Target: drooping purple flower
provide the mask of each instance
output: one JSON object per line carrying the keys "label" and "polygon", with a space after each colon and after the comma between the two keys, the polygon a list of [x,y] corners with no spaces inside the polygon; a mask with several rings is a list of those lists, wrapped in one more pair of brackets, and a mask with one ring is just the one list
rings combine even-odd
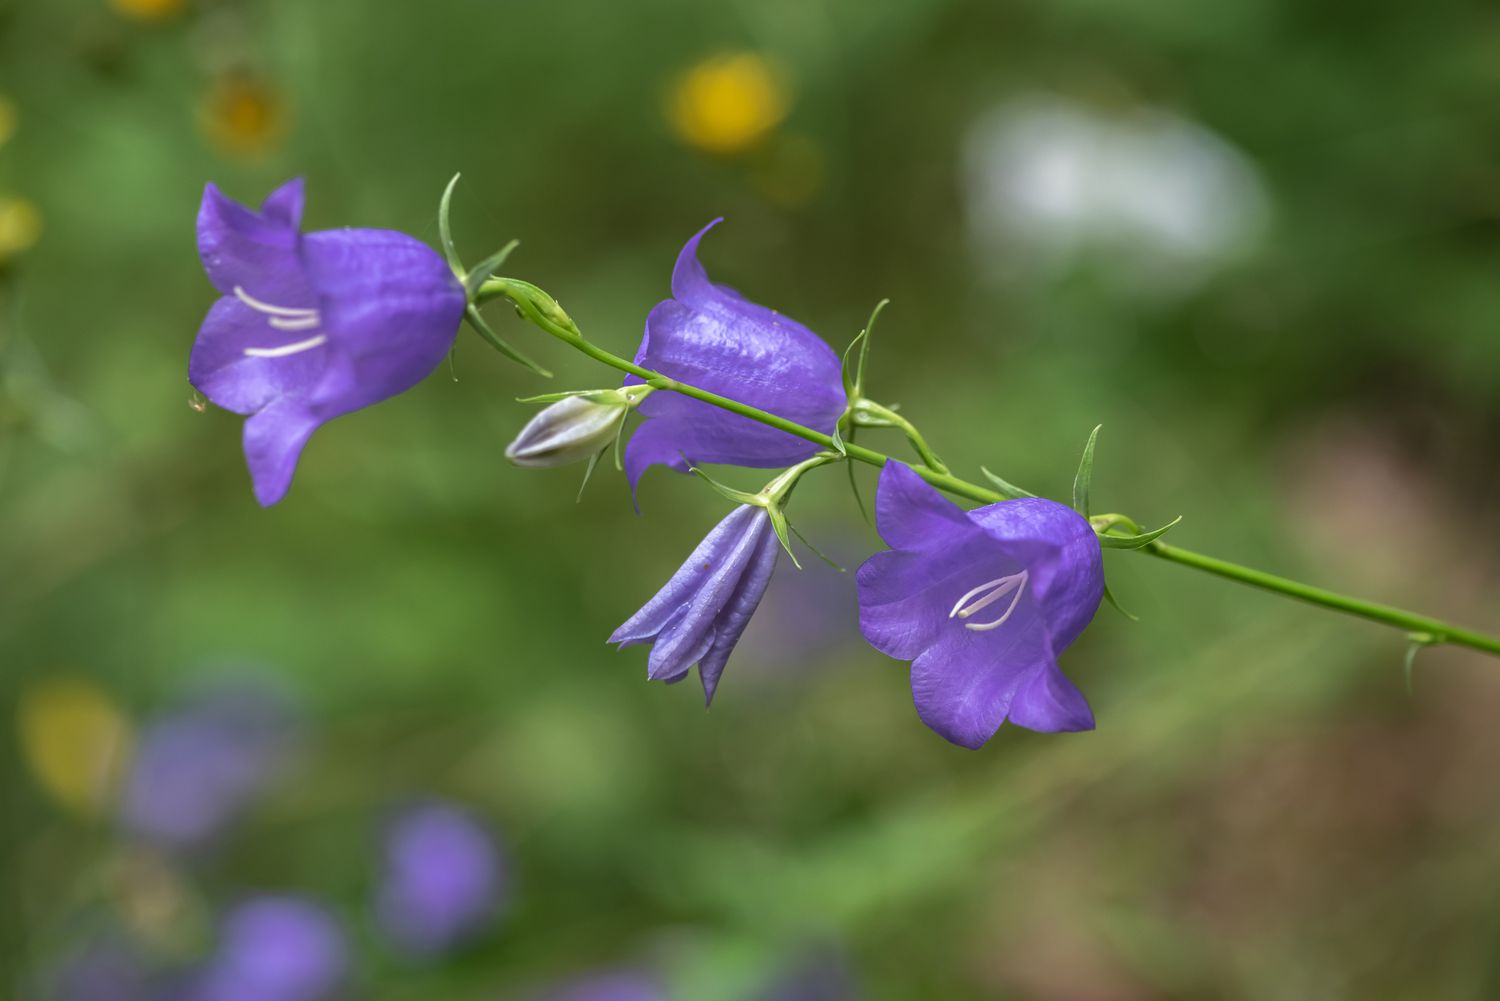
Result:
{"label": "drooping purple flower", "polygon": [[[711,282],[696,255],[700,241],[718,219],[686,242],[672,274],[672,298],[659,303],[648,315],[644,337],[634,359],[637,364],[829,434],[847,405],[838,356],[816,334],[796,321],[748,300],[729,287]],[[646,468],[661,463],[683,473],[690,463],[718,463],[759,468],[788,466],[811,456],[819,447],[789,434],[676,393],[657,392],[638,408],[645,419],[628,444],[623,463],[633,490]]]}
{"label": "drooping purple flower", "polygon": [[237,906],[224,920],[219,944],[209,964],[191,981],[185,993],[185,1001],[317,1001],[332,996],[346,977],[349,962],[347,941],[337,922],[321,906],[297,897],[266,896],[252,899]]}
{"label": "drooping purple flower", "polygon": [[298,728],[291,708],[276,690],[239,684],[214,686],[201,692],[182,707],[150,723],[144,730],[129,770],[120,807],[120,822],[132,834],[169,847],[184,849],[199,846],[219,833],[272,782],[294,749]]}
{"label": "drooping purple flower", "polygon": [[1095,722],[1083,695],[1059,670],[1056,658],[1090,622],[1104,593],[1100,544],[1086,520],[1067,506],[1039,498],[1004,501],[964,513],[902,463],[891,460],[882,469],[877,496],[877,528],[892,550],[875,554],[857,570],[861,629],[868,642],[891,657],[912,662],[912,689],[921,720],[946,739],[969,748],[981,747],[1007,719],[1015,725],[1046,732],[1088,730]]}
{"label": "drooping purple flower", "polygon": [[481,931],[494,915],[502,895],[503,862],[493,838],[473,816],[458,807],[443,803],[429,803],[403,811],[386,830],[384,870],[376,907],[379,926],[396,947],[411,955],[426,957],[441,954]]}
{"label": "drooping purple flower", "polygon": [[748,504],[737,507],[708,534],[668,582],[652,599],[612,634],[608,641],[624,647],[645,642],[654,644],[648,660],[648,679],[672,682],[683,679],[696,662],[706,701],[710,704],[726,662],[764,594],[777,561],[780,545],[765,509]]}
{"label": "drooping purple flower", "polygon": [[244,428],[244,449],[258,502],[267,507],[279,501],[288,489],[304,444],[320,424],[406,391],[427,376],[450,350],[466,305],[465,290],[443,259],[427,245],[405,234],[388,230],[344,229],[300,234],[304,184],[297,178],[272,192],[257,213],[223,195],[212,183],[206,186],[197,221],[199,251],[209,278],[222,297],[212,307],[198,333],[189,361],[189,381],[217,406],[248,416]]}

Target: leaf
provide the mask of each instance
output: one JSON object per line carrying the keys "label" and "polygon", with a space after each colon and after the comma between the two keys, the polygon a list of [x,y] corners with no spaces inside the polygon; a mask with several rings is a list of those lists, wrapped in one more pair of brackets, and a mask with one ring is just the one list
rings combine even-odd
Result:
{"label": "leaf", "polygon": [[[845,465],[851,490],[863,520],[868,524],[870,520],[869,513],[863,499],[858,485],[854,467],[856,463],[846,460]],[[858,428],[851,427],[847,444],[852,444]]]}
{"label": "leaf", "polygon": [[846,569],[834,561],[819,550],[793,525],[788,522],[791,532],[811,551],[825,563],[840,573],[847,573]]}
{"label": "leaf", "polygon": [[996,488],[1007,499],[1030,498],[1037,496],[1036,495],[1005,480],[981,465],[981,472]]}
{"label": "leaf", "polygon": [[722,496],[738,504],[756,504],[761,499],[752,494],[738,490],[720,482],[711,476],[699,466],[688,464],[689,471],[704,481]]}
{"label": "leaf", "polygon": [[870,343],[876,321],[884,309],[890,302],[889,298],[884,298],[875,306],[863,332],[857,368],[855,376],[855,388],[857,393],[862,394],[864,386],[864,378]]}
{"label": "leaf", "polygon": [[440,241],[445,258],[455,275],[465,275],[465,270],[458,255],[452,238],[450,220],[450,210],[452,194],[462,175],[456,172],[447,185],[440,199],[438,218]]}
{"label": "leaf", "polygon": [[519,244],[519,240],[513,239],[498,251],[487,258],[472,270],[465,274],[464,282],[467,300],[472,301],[480,286],[494,274]]}
{"label": "leaf", "polygon": [[842,456],[847,459],[847,449],[842,434],[841,428],[835,424],[831,437],[833,448]]}
{"label": "leaf", "polygon": [[1113,595],[1107,583],[1106,582],[1103,592],[1103,597],[1106,602],[1118,612],[1133,622],[1140,622],[1139,617],[1124,608]]}
{"label": "leaf", "polygon": [[1073,507],[1086,518],[1090,516],[1089,501],[1089,494],[1096,441],[1102,425],[1098,425],[1092,431],[1085,446],[1075,478],[1073,488]]}
{"label": "leaf", "polygon": [[1125,550],[1138,550],[1146,547],[1181,522],[1183,516],[1179,516],[1160,528],[1136,535],[1126,536],[1119,536],[1104,534],[1098,536],[1100,545],[1105,548]]}
{"label": "leaf", "polygon": [[473,328],[496,350],[539,375],[550,379],[553,374],[528,358],[523,354],[512,347],[492,331],[482,317],[476,306],[470,304],[465,310],[465,317]]}

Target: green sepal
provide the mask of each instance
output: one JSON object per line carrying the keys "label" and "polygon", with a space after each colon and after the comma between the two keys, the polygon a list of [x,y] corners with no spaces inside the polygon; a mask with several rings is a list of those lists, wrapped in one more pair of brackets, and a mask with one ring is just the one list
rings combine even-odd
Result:
{"label": "green sepal", "polygon": [[601,450],[593,454],[588,461],[584,476],[575,499],[575,503],[581,503],[583,494],[594,471],[599,461],[605,450]]}
{"label": "green sepal", "polygon": [[1073,507],[1086,518],[1090,516],[1089,501],[1089,492],[1097,437],[1102,425],[1098,425],[1092,431],[1085,446],[1075,478],[1073,488]]}
{"label": "green sepal", "polygon": [[[882,299],[874,308],[865,326],[846,349],[843,355],[841,368],[846,394],[856,401],[863,394],[865,369],[868,357],[870,338],[877,319],[890,300]],[[859,349],[855,369],[852,376],[850,370],[850,356],[857,346]]]}
{"label": "green sepal", "polygon": [[848,455],[846,445],[843,438],[841,427],[836,424],[830,437],[833,449],[839,453],[839,455],[847,459]]}
{"label": "green sepal", "polygon": [[1403,670],[1405,685],[1408,696],[1413,695],[1413,672],[1416,658],[1418,653],[1427,647],[1437,645],[1441,640],[1429,633],[1421,633],[1415,632],[1408,634],[1409,644],[1405,653]]}
{"label": "green sepal", "polygon": [[461,278],[465,275],[465,270],[459,258],[452,238],[450,220],[450,210],[452,194],[462,174],[455,173],[447,185],[441,197],[438,214],[439,232],[441,247],[448,265],[455,275]]}
{"label": "green sepal", "polygon": [[1119,613],[1134,622],[1140,622],[1139,617],[1129,611],[1121,605],[1112,593],[1107,583],[1103,587],[1103,598],[1113,608]]}
{"label": "green sepal", "polygon": [[542,394],[516,399],[517,403],[555,403],[567,398],[582,397],[590,402],[608,405],[621,404],[617,390],[578,390]]}
{"label": "green sepal", "polygon": [[612,448],[614,465],[617,472],[623,472],[622,445],[625,428],[630,419],[630,414],[627,414],[624,419],[619,422]]}
{"label": "green sepal", "polygon": [[468,301],[473,302],[480,285],[492,277],[512,252],[519,244],[519,240],[513,239],[498,251],[484,260],[474,269],[465,273],[463,280]]}
{"label": "green sepal", "polygon": [[826,564],[840,573],[847,573],[846,569],[834,561],[815,546],[793,525],[788,521],[791,532],[811,551]]}
{"label": "green sepal", "polygon": [[766,511],[774,531],[781,545],[793,563],[796,569],[801,570],[802,568],[791,545],[789,534],[789,523],[784,512],[777,505],[767,506]]}
{"label": "green sepal", "polygon": [[1181,522],[1183,516],[1179,516],[1158,529],[1129,536],[1118,536],[1100,533],[1098,537],[1101,547],[1106,548],[1125,550],[1135,550],[1144,548],[1165,534]]}
{"label": "green sepal", "polygon": [[528,358],[496,335],[483,319],[477,307],[471,304],[465,309],[465,318],[481,337],[498,351],[542,377],[551,378],[553,374]]}
{"label": "green sepal", "polygon": [[1032,498],[1036,495],[1005,480],[981,465],[981,472],[996,488],[1006,499]]}
{"label": "green sepal", "polygon": [[720,482],[712,477],[700,467],[689,463],[688,470],[703,480],[722,496],[738,504],[749,504],[757,506],[764,506],[763,499],[754,494],[738,490]]}

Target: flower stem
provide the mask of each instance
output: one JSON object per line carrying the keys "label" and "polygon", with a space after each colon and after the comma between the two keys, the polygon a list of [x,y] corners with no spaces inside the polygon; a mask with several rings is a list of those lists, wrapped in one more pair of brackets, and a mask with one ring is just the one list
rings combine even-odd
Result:
{"label": "flower stem", "polygon": [[[553,336],[603,364],[638,377],[652,387],[682,394],[785,432],[874,467],[881,467],[891,458],[884,453],[846,442],[841,450],[830,435],[639,366],[588,341],[566,315],[539,306],[534,294],[541,292],[528,283],[508,278],[492,278],[480,285],[475,303],[502,297],[513,302],[522,316]],[[1314,605],[1408,631],[1422,645],[1452,644],[1500,656],[1500,638],[1391,606],[1369,602],[1157,541],[1138,550],[1168,561]],[[925,481],[950,494],[982,503],[993,503],[1007,499],[995,490],[958,478],[939,465],[912,467]],[[907,435],[925,460],[931,452],[912,427]],[[902,421],[897,424],[906,432],[910,425]],[[555,305],[548,296],[542,303]]]}

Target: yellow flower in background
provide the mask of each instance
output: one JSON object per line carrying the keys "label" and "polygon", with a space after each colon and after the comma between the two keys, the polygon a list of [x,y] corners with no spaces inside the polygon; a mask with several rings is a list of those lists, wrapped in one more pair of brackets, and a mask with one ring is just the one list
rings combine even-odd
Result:
{"label": "yellow flower in background", "polygon": [[32,202],[23,198],[0,195],[0,266],[37,243],[42,231],[42,217],[40,211]]}
{"label": "yellow flower in background", "polygon": [[285,134],[288,117],[286,107],[279,93],[267,83],[255,76],[244,72],[233,72],[216,80],[200,105],[200,125],[207,138],[223,152],[238,156],[251,156],[266,152],[276,146]]}
{"label": "yellow flower in background", "polygon": [[23,691],[18,709],[18,730],[23,757],[39,785],[62,806],[88,816],[98,815],[107,804],[126,764],[132,740],[130,723],[108,695],[95,685],[80,679],[53,679],[38,683]]}
{"label": "yellow flower in background", "polygon": [[179,13],[186,5],[186,0],[109,0],[110,6],[119,14],[129,19],[148,22],[163,21]]}
{"label": "yellow flower in background", "polygon": [[0,146],[4,145],[15,133],[19,123],[19,112],[15,102],[4,94],[0,94]]}
{"label": "yellow flower in background", "polygon": [[682,75],[673,86],[668,98],[667,113],[670,124],[684,143],[712,154],[733,155],[753,148],[781,122],[787,113],[790,97],[782,77],[767,59],[756,53],[745,52],[718,55],[702,61]]}

